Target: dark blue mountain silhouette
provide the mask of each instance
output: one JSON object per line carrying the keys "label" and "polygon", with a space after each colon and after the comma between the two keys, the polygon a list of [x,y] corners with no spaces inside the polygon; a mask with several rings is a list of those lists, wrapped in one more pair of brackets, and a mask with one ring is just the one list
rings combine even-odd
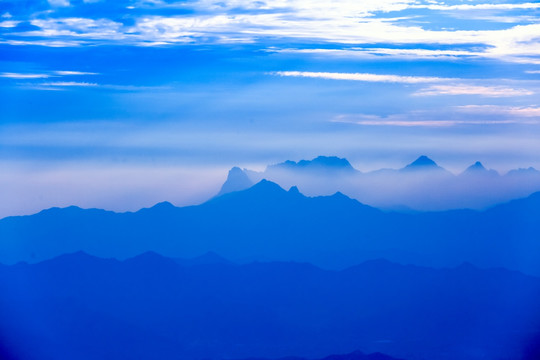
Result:
{"label": "dark blue mountain silhouette", "polygon": [[[277,358],[292,355],[314,359],[337,353],[349,353],[359,348],[365,353],[382,352],[398,358],[439,360],[518,359],[529,350],[531,341],[540,336],[540,279],[501,269],[482,270],[469,264],[438,270],[422,267],[400,265],[383,260],[371,261],[340,271],[326,271],[309,264],[278,262],[241,265],[215,264],[184,266],[173,259],[149,252],[124,261],[97,258],[78,252],[35,264],[0,265],[0,332],[3,344],[17,357],[30,360],[37,359],[222,359],[258,357]],[[326,359],[387,359],[383,356],[354,354]]]}
{"label": "dark blue mountain silhouette", "polygon": [[228,193],[236,191],[244,190],[254,185],[253,183],[245,172],[241,169],[237,167],[233,167],[229,172],[226,182],[222,186],[218,195],[219,196]]}
{"label": "dark blue mountain silhouette", "polygon": [[38,261],[69,252],[83,250],[98,256],[124,258],[150,250],[177,258],[194,257],[213,251],[223,255],[228,259],[257,258],[304,261],[331,268],[340,268],[373,258],[384,257],[398,262],[432,266],[450,266],[466,261],[482,266],[502,266],[532,274],[540,274],[540,244],[537,240],[540,233],[540,193],[481,212],[467,210],[408,214],[386,213],[362,204],[339,193],[330,196],[306,197],[293,187],[288,192],[270,181],[263,181],[246,190],[230,193],[213,199],[201,205],[179,208],[165,202],[134,213],[117,213],[93,209],[86,210],[75,207],[47,210],[31,216],[11,217],[0,220],[0,262]]}

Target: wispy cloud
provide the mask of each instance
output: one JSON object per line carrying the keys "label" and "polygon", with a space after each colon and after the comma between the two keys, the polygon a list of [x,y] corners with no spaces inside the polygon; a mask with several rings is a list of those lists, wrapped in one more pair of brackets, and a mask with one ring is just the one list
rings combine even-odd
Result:
{"label": "wispy cloud", "polygon": [[99,85],[97,83],[79,82],[46,82],[48,83],[43,83],[39,84],[40,86],[53,87],[94,87]]}
{"label": "wispy cloud", "polygon": [[448,81],[453,79],[434,77],[404,76],[396,75],[386,75],[366,73],[345,73],[323,72],[311,72],[289,71],[279,71],[270,74],[279,76],[290,77],[319,78],[323,79],[356,81],[371,82],[400,83],[412,84],[423,83],[428,83]]}
{"label": "wispy cloud", "polygon": [[417,113],[414,112],[405,114],[398,114],[387,116],[382,116],[362,114],[349,114],[336,116],[330,122],[370,126],[416,127],[433,127],[437,128],[442,127],[462,126],[473,125],[494,125],[517,124],[539,124],[539,121],[530,119],[525,120],[521,119],[511,119],[507,118],[494,120],[488,119],[480,119],[463,117],[453,118],[454,116],[448,116],[449,119],[439,119],[433,120],[433,118],[441,117],[441,115],[430,112],[425,112]]}
{"label": "wispy cloud", "polygon": [[46,74],[40,73],[42,74],[28,73],[19,73],[3,72],[5,73],[0,73],[0,77],[6,78],[17,79],[37,79],[48,78],[52,76],[50,74]]}
{"label": "wispy cloud", "polygon": [[464,84],[460,85],[446,85],[432,85],[416,92],[412,95],[421,96],[453,95],[475,95],[487,97],[510,97],[534,95],[533,91],[525,89],[519,89],[500,86],[486,86],[468,85]]}
{"label": "wispy cloud", "polygon": [[73,75],[77,76],[82,75],[98,75],[98,73],[92,72],[73,71],[54,71],[55,74],[62,76],[68,76]]}
{"label": "wispy cloud", "polygon": [[[485,12],[496,11],[502,16],[511,16],[505,12],[533,10],[540,8],[539,3],[491,3],[448,5],[439,3],[423,4],[411,0],[357,1],[348,0],[340,1],[273,0],[261,2],[239,0],[223,1],[197,0],[190,2],[177,3],[161,1],[136,5],[144,13],[130,16],[133,21],[125,22],[120,21],[121,17],[95,19],[75,16],[62,18],[45,16],[28,20],[38,29],[13,33],[4,42],[15,45],[36,44],[46,46],[77,46],[87,42],[94,44],[123,44],[147,46],[190,43],[221,43],[250,42],[267,44],[268,39],[285,39],[294,41],[356,45],[369,44],[423,44],[431,49],[399,50],[381,47],[376,50],[362,49],[367,53],[391,56],[481,56],[515,62],[540,63],[540,24],[534,21],[513,26],[485,27],[479,21],[474,28],[439,29],[431,27],[432,23],[436,25],[436,18],[422,13],[419,21],[402,21],[407,18],[415,19],[415,11],[450,11],[468,15],[473,9],[483,11],[482,16],[487,16]],[[172,7],[193,10],[191,15],[156,15],[155,9]],[[481,49],[469,52],[443,49],[448,45],[467,45],[478,44]],[[381,14],[406,10],[408,15],[390,18]],[[56,4],[69,5],[68,0],[55,0]],[[152,8],[154,13],[144,14],[145,10]]]}
{"label": "wispy cloud", "polygon": [[459,111],[469,113],[487,115],[505,116],[533,118],[540,118],[540,107],[536,106],[522,107],[512,106],[490,105],[465,105],[461,106],[457,106],[456,109]]}

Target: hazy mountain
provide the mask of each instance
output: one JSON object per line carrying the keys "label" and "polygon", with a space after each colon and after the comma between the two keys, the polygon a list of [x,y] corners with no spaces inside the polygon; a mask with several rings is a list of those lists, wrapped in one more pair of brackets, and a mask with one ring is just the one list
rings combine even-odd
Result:
{"label": "hazy mountain", "polygon": [[226,193],[237,191],[244,190],[250,187],[254,184],[243,170],[237,167],[233,167],[229,172],[226,182],[222,186],[218,195],[218,196],[222,195]]}
{"label": "hazy mountain", "polygon": [[492,169],[488,170],[485,168],[481,162],[477,161],[472,165],[467,168],[461,175],[464,176],[492,176],[496,177],[499,176],[498,172]]}
{"label": "hazy mountain", "polygon": [[466,210],[425,213],[386,213],[360,203],[340,193],[321,197],[305,197],[294,187],[287,191],[270,181],[262,181],[247,190],[225,194],[201,205],[178,208],[166,202],[134,213],[117,213],[101,210],[72,207],[61,209],[53,208],[31,216],[11,217],[0,220],[0,262],[36,261],[53,257],[64,253],[82,250],[98,256],[124,258],[150,250],[177,258],[194,257],[213,251],[233,260],[249,258],[304,261],[331,268],[341,268],[366,260],[381,257],[404,263],[434,266],[453,266],[465,260],[481,266],[502,266],[532,274],[540,274],[540,244],[537,240],[540,232],[540,193],[481,212]]}
{"label": "hazy mountain", "polygon": [[[235,169],[231,170],[241,181],[226,181],[220,194],[244,188],[263,179],[275,182],[284,188],[298,186],[301,192],[309,196],[329,195],[339,191],[363,203],[385,210],[408,209],[407,211],[436,211],[467,208],[481,210],[497,204],[528,195],[540,190],[540,173],[533,169],[521,169],[510,171],[506,176],[499,176],[495,170],[488,170],[478,161],[458,176],[440,166],[429,157],[423,155],[400,169],[383,169],[367,172],[361,172],[353,167],[347,159],[330,156],[320,156],[312,160],[288,161],[269,166],[263,172]],[[238,182],[242,182],[241,186],[230,186]]]}
{"label": "hazy mountain", "polygon": [[266,173],[278,170],[295,171],[307,171],[320,172],[328,174],[338,174],[343,175],[343,173],[354,173],[359,172],[355,169],[354,169],[347,159],[341,158],[334,156],[320,156],[311,160],[301,160],[297,162],[289,160],[275,165],[267,166]]}
{"label": "hazy mountain", "polygon": [[416,171],[446,171],[446,170],[439,166],[431,159],[424,155],[421,156],[411,163],[405,166],[401,171],[405,172]]}
{"label": "hazy mountain", "polygon": [[[176,261],[151,252],[123,261],[96,258],[79,252],[31,265],[0,266],[0,333],[12,352],[25,359],[123,359],[127,358],[184,359],[223,359],[256,357],[277,358],[291,355],[313,359],[360,349],[366,353],[379,352],[406,359],[459,360],[519,358],[532,339],[540,333],[540,279],[500,269],[482,270],[469,264],[441,270],[412,266],[404,266],[382,260],[371,261],[340,271],[327,271],[308,264],[281,262],[240,265],[218,264],[183,266]],[[365,359],[358,354],[327,359]]]}

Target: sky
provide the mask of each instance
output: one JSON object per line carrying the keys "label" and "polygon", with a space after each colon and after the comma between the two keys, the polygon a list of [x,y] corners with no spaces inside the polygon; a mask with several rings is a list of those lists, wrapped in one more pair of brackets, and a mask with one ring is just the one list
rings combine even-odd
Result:
{"label": "sky", "polygon": [[399,168],[425,154],[457,174],[476,161],[503,173],[511,169],[540,165],[540,2],[507,0],[489,1],[383,0],[352,1],[294,0],[290,1],[40,0],[0,0],[0,217],[32,213],[54,206],[97,207],[120,211],[135,210],[166,200],[178,205],[198,204],[216,194],[232,166],[261,170],[268,164],[331,155],[347,158],[357,169]]}

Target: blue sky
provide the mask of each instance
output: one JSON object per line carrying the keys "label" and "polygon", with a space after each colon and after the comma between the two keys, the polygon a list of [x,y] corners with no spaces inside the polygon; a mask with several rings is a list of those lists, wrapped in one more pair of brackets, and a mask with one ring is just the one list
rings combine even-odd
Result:
{"label": "blue sky", "polygon": [[401,166],[426,153],[447,169],[458,172],[477,160],[500,171],[529,166],[540,168],[540,3],[524,1],[419,1],[395,0],[343,1],[131,1],[5,0],[0,3],[0,163],[4,171],[0,175],[3,203],[0,216],[33,212],[45,207],[75,204],[128,211],[166,199],[179,205],[201,202],[217,191],[229,168],[237,165],[261,170],[266,164],[325,155],[347,157],[359,170]]}

